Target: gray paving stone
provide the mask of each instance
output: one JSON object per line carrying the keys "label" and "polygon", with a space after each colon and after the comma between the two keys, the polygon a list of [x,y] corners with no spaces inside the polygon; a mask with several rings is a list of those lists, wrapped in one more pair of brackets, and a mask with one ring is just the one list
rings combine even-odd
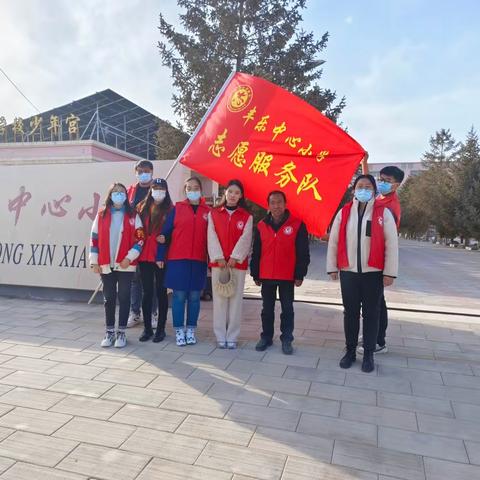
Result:
{"label": "gray paving stone", "polygon": [[357,403],[373,405],[376,405],[377,395],[375,391],[371,390],[357,388],[344,386],[333,385],[322,383],[312,382],[310,390],[308,395],[314,397],[322,398],[341,401],[345,400]]}
{"label": "gray paving stone", "polygon": [[57,468],[107,480],[131,480],[135,479],[151,458],[147,456],[98,446],[81,444],[59,464]]}
{"label": "gray paving stone", "polygon": [[296,349],[293,355],[284,355],[283,353],[279,353],[270,351],[267,352],[262,361],[269,363],[276,363],[289,366],[316,367],[319,360],[319,356],[305,355],[301,355],[301,349],[297,348]]}
{"label": "gray paving stone", "polygon": [[225,471],[231,474],[237,474],[251,476],[260,480],[276,480],[280,479],[286,459],[285,455],[278,454],[237,446],[226,445],[212,442],[208,444],[200,456],[197,460],[196,465],[202,466],[219,470]]}
{"label": "gray paving stone", "polygon": [[226,370],[230,372],[234,372],[252,374],[254,373],[281,377],[287,368],[287,366],[282,364],[261,362],[262,361],[254,361],[237,358],[232,361]]}
{"label": "gray paving stone", "polygon": [[106,399],[115,400],[122,402],[147,406],[158,407],[170,394],[169,392],[165,392],[158,390],[144,388],[124,385],[116,385],[104,394],[103,394],[102,398]]}
{"label": "gray paving stone", "polygon": [[122,444],[121,449],[169,460],[181,463],[193,464],[207,444],[206,440],[186,436],[174,433],[163,432],[156,430],[143,428],[139,428]]}
{"label": "gray paving stone", "polygon": [[354,468],[384,475],[392,476],[407,480],[425,480],[422,457],[420,456],[362,444],[342,441],[335,441],[332,463],[340,465]]}
{"label": "gray paving stone", "polygon": [[66,350],[56,350],[48,354],[43,358],[54,361],[70,363],[79,364],[86,364],[94,360],[97,356],[96,354]]}
{"label": "gray paving stone", "polygon": [[195,397],[193,401],[190,395],[178,393],[172,393],[160,406],[159,408],[184,412],[192,414],[202,415],[212,417],[223,418],[231,406],[233,402],[222,400],[209,398],[208,396],[201,396]]}
{"label": "gray paving stone", "polygon": [[338,417],[340,408],[340,402],[336,401],[311,397],[303,395],[296,395],[285,393],[275,393],[273,396],[269,406],[277,408],[282,408],[290,410],[335,417]]}
{"label": "gray paving stone", "polygon": [[298,432],[311,434],[327,438],[332,438],[336,440],[344,440],[373,445],[377,445],[377,426],[372,424],[352,421],[348,421],[343,419],[327,417],[318,415],[302,414],[300,421],[297,428]]}
{"label": "gray paving stone", "polygon": [[412,382],[412,386],[413,394],[416,395],[434,398],[440,398],[461,401],[468,399],[468,402],[475,404],[480,404],[480,390],[468,388],[451,386],[445,386]]}
{"label": "gray paving stone", "polygon": [[107,420],[123,406],[123,403],[106,400],[74,395],[69,395],[53,406],[50,411],[68,414],[83,417],[102,420]]}
{"label": "gray paving stone", "polygon": [[[14,460],[2,457],[0,459],[0,474],[4,472],[11,467],[15,463]],[[5,477],[0,477],[1,478],[9,478],[13,480],[13,478],[11,477]],[[26,479],[21,479],[15,478],[15,480],[28,480]]]}
{"label": "gray paving stone", "polygon": [[467,363],[443,361],[422,359],[416,358],[409,358],[408,363],[409,367],[426,370],[430,370],[434,371],[455,373],[462,374],[473,374],[471,367]]}
{"label": "gray paving stone", "polygon": [[380,364],[378,367],[378,374],[380,378],[386,377],[402,379],[409,381],[416,381],[421,382],[438,384],[442,385],[443,381],[440,372],[420,370],[413,368],[403,368]]}
{"label": "gray paving stone", "polygon": [[58,364],[52,361],[40,359],[36,359],[27,357],[15,357],[10,360],[2,363],[1,367],[14,370],[20,370],[42,373]]}
{"label": "gray paving stone", "polygon": [[196,368],[188,377],[189,380],[198,380],[208,382],[212,381],[216,384],[224,384],[243,385],[247,382],[251,375],[250,373],[233,372],[219,369],[205,368]]}
{"label": "gray paving stone", "polygon": [[43,467],[35,465],[32,465],[25,463],[18,462],[0,477],[4,480],[83,480],[87,480],[87,477],[51,468]]}
{"label": "gray paving stone", "polygon": [[61,392],[73,395],[81,395],[93,397],[99,397],[112,387],[115,384],[91,380],[81,379],[65,377],[47,389],[51,391]]}
{"label": "gray paving stone", "polygon": [[453,462],[429,458],[425,458],[425,464],[426,480],[464,480],[480,478],[480,467],[473,465],[466,465]]}
{"label": "gray paving stone", "polygon": [[175,431],[187,416],[187,414],[154,408],[127,404],[113,416],[112,416],[109,421],[138,426],[172,432]]}
{"label": "gray paving stone", "polygon": [[301,433],[262,427],[258,427],[248,447],[263,450],[293,456],[311,458],[315,458],[329,463],[332,455],[334,440]]}
{"label": "gray paving stone", "polygon": [[55,438],[38,434],[17,431],[1,442],[0,443],[0,456],[8,457],[17,460],[44,466],[53,467],[63,458],[77,446],[77,442]]}
{"label": "gray paving stone", "polygon": [[300,416],[299,412],[281,409],[238,403],[234,403],[228,413],[226,414],[225,419],[260,425],[269,427],[295,431]]}
{"label": "gray paving stone", "polygon": [[68,377],[86,379],[91,380],[102,372],[103,368],[96,367],[87,365],[78,365],[65,363],[61,363],[49,369],[46,373],[63,377]]}
{"label": "gray paving stone", "polygon": [[456,418],[458,419],[472,421],[476,421],[480,422],[480,405],[475,405],[467,403],[458,402],[454,401],[452,403]]}
{"label": "gray paving stone", "polygon": [[208,396],[214,398],[258,405],[264,406],[268,405],[272,397],[272,392],[246,385],[239,385],[220,383],[219,384],[215,383],[208,391]]}
{"label": "gray paving stone", "polygon": [[56,430],[72,419],[72,416],[63,414],[21,407],[17,407],[0,417],[0,426],[41,434],[50,435]]}
{"label": "gray paving stone", "polygon": [[395,394],[394,393],[378,392],[378,406],[383,407],[404,410],[415,412],[421,412],[448,417],[454,417],[450,401],[442,399],[436,399],[411,395]]}
{"label": "gray paving stone", "polygon": [[189,415],[176,431],[177,433],[207,440],[211,440],[222,443],[226,443],[245,446],[249,444],[255,430],[256,426],[249,424],[207,417],[195,415]]}
{"label": "gray paving stone", "polygon": [[221,480],[231,480],[231,474],[224,472],[194,465],[188,465],[161,459],[154,458],[142,472],[136,480]]}
{"label": "gray paving stone", "polygon": [[47,410],[67,396],[63,394],[57,393],[26,388],[21,387],[17,387],[0,396],[0,402],[23,407]]}
{"label": "gray paving stone", "polygon": [[41,373],[31,372],[17,371],[0,379],[0,383],[6,384],[8,385],[25,387],[37,389],[44,389],[54,384],[59,381],[62,377]]}
{"label": "gray paving stone", "polygon": [[322,462],[312,459],[293,457],[288,457],[282,478],[282,480],[309,480],[313,479],[318,480],[377,480],[376,474],[350,468],[347,468]]}
{"label": "gray paving stone", "polygon": [[99,381],[103,381],[107,382],[140,387],[145,387],[151,383],[157,376],[153,374],[149,373],[116,369],[106,369],[95,378],[95,379]]}
{"label": "gray paving stone", "polygon": [[[42,358],[54,351],[52,348],[45,348],[36,346],[28,345],[22,345],[12,345],[8,348],[2,351],[2,353],[10,355],[34,358]],[[48,341],[48,338],[43,340]],[[32,337],[33,340],[36,337]],[[37,344],[39,342],[33,342]]]}
{"label": "gray paving stone", "polygon": [[352,387],[380,391],[397,393],[410,394],[411,392],[410,381],[396,376],[388,377],[379,377],[367,375],[359,375],[347,373],[346,378],[345,385]]}
{"label": "gray paving stone", "polygon": [[393,427],[415,431],[417,430],[417,423],[415,413],[402,410],[397,410],[388,408],[366,405],[362,405],[344,401],[341,405],[340,416],[342,418],[355,421],[360,420],[363,422],[372,423],[377,425]]}
{"label": "gray paving stone", "polygon": [[119,447],[135,430],[134,426],[122,425],[116,423],[93,419],[80,417],[76,417],[54,433],[55,437],[68,439],[80,442],[112,447]]}
{"label": "gray paving stone", "polygon": [[321,370],[317,368],[307,367],[302,367],[288,366],[283,376],[286,378],[291,378],[293,379],[324,383],[336,385],[344,385],[345,381],[345,373],[341,372],[325,370]]}
{"label": "gray paving stone", "polygon": [[480,430],[478,422],[473,422],[470,420],[465,420],[451,419],[442,417],[423,414],[417,414],[419,429],[422,432],[428,433],[436,435],[441,435],[464,440],[480,441]]}
{"label": "gray paving stone", "polygon": [[480,377],[473,376],[469,375],[464,375],[448,373],[442,373],[443,380],[445,385],[450,386],[455,386],[460,387],[480,389]]}
{"label": "gray paving stone", "polygon": [[275,391],[294,394],[307,395],[310,386],[310,382],[301,380],[296,380],[292,379],[253,374],[247,384],[248,385],[269,391]]}
{"label": "gray paving stone", "polygon": [[201,395],[204,395],[214,382],[208,382],[184,379],[177,378],[165,375],[164,377],[160,375],[147,387],[149,388],[172,392]]}
{"label": "gray paving stone", "polygon": [[394,428],[380,427],[378,437],[378,444],[383,447],[398,451],[420,455],[445,459],[463,463],[468,463],[468,459],[463,441],[429,434],[414,432],[410,432]]}
{"label": "gray paving stone", "polygon": [[470,463],[478,465],[480,465],[480,442],[465,441],[465,444],[467,451]]}

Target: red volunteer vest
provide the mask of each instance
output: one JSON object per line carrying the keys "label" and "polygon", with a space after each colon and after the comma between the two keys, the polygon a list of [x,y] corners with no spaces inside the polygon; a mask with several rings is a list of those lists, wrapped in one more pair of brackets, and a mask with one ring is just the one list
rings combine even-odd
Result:
{"label": "red volunteer vest", "polygon": [[260,235],[261,241],[260,270],[259,274],[261,279],[282,280],[293,281],[295,272],[296,256],[295,244],[298,231],[301,225],[301,221],[290,215],[286,221],[277,232],[263,220],[259,222],[257,227]]}
{"label": "red volunteer vest", "polygon": [[398,193],[394,192],[387,195],[382,198],[377,196],[376,202],[378,205],[383,206],[389,210],[392,214],[394,218],[395,222],[397,226],[397,231],[400,227],[401,213],[401,207],[399,199],[397,194]]}
{"label": "red volunteer vest", "polygon": [[[98,262],[99,265],[110,265],[111,256],[110,249],[110,236],[111,214],[110,208],[106,208],[103,215],[101,212],[98,217],[98,249],[99,247]],[[114,263],[119,263],[125,258],[129,251],[137,241],[135,223],[136,213],[129,214],[125,213],[123,220],[123,229],[121,236],[117,257]],[[130,265],[137,265],[137,260],[134,260]]]}
{"label": "red volunteer vest", "polygon": [[[141,253],[138,259],[139,262],[156,262],[156,257],[158,245],[157,238],[161,231],[164,221],[166,217],[160,222],[159,227],[150,233],[149,232],[150,219],[150,215],[147,215],[143,221],[145,234],[145,243]],[[170,212],[166,212],[167,215]]]}
{"label": "red volunteer vest", "polygon": [[[219,208],[215,208],[211,210],[211,215],[216,233],[222,248],[223,255],[225,260],[229,260],[233,250],[244,231],[246,225],[249,219],[250,215],[244,208],[239,207],[230,215],[224,207]],[[248,257],[242,262],[236,264],[235,268],[242,270],[247,270],[248,264]],[[218,263],[212,262],[208,265],[212,267],[218,267]]]}
{"label": "red volunteer vest", "polygon": [[175,215],[172,236],[167,258],[169,260],[195,260],[205,262],[207,261],[207,228],[208,214],[211,208],[206,205],[203,198],[195,213],[188,200],[186,200],[176,203],[175,208]]}
{"label": "red volunteer vest", "polygon": [[[375,201],[373,208],[371,223],[371,237],[370,250],[368,262],[369,266],[380,270],[384,270],[385,258],[385,242],[383,225],[384,217],[384,206],[380,205]],[[339,269],[348,268],[350,264],[348,258],[346,235],[347,224],[352,208],[353,202],[350,202],[342,208],[342,215],[339,233],[337,256],[337,266]]]}

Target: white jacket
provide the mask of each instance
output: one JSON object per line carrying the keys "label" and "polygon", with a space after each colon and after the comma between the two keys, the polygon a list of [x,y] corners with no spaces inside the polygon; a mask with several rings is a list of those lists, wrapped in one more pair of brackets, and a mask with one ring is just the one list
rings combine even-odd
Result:
{"label": "white jacket", "polygon": [[[383,225],[385,241],[385,263],[383,271],[384,275],[393,277],[397,277],[398,271],[398,236],[395,221],[393,216],[389,210],[385,207],[383,218]],[[359,202],[354,198],[346,229],[346,239],[349,267],[341,270],[354,272],[358,272],[357,258],[358,236],[358,208]],[[360,240],[361,252],[361,268],[362,272],[370,272],[379,271],[379,269],[368,266],[371,236],[367,236],[367,224],[371,223],[372,215],[373,211],[374,199],[367,203],[362,219]],[[328,244],[327,257],[327,273],[338,272],[337,257],[339,233],[342,216],[342,210],[340,210],[336,216],[331,230]],[[371,225],[368,226],[371,232]]]}

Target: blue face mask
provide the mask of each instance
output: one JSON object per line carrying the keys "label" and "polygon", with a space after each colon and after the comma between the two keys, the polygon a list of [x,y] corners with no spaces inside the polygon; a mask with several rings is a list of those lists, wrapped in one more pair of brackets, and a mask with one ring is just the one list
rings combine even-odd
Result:
{"label": "blue face mask", "polygon": [[378,181],[377,183],[377,187],[380,194],[385,195],[386,195],[392,192],[392,184],[388,182],[382,181]]}
{"label": "blue face mask", "polygon": [[199,191],[190,191],[185,193],[188,200],[193,201],[197,201],[199,200],[201,196],[201,192]]}
{"label": "blue face mask", "polygon": [[117,206],[123,205],[125,203],[126,199],[127,198],[125,193],[123,192],[112,192],[111,197],[113,203]]}
{"label": "blue face mask", "polygon": [[359,190],[355,190],[354,195],[356,199],[360,202],[365,203],[369,201],[373,198],[373,192],[372,190],[364,189],[357,189]]}
{"label": "blue face mask", "polygon": [[144,173],[137,174],[137,177],[140,183],[144,183],[142,184],[149,183],[152,179],[152,173],[142,172]]}

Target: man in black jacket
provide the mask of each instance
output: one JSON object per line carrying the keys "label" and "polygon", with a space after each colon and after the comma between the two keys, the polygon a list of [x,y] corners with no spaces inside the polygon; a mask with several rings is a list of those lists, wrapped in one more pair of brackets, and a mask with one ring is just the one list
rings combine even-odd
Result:
{"label": "man in black jacket", "polygon": [[283,353],[288,355],[293,353],[292,347],[294,324],[294,311],[293,306],[295,286],[301,286],[310,262],[308,234],[305,224],[291,215],[286,208],[286,195],[281,191],[271,191],[268,196],[269,213],[257,226],[254,233],[253,249],[250,266],[251,274],[256,284],[262,287],[261,291],[263,306],[261,315],[262,321],[262,332],[261,337],[256,346],[256,351],[263,351],[272,344],[274,332],[274,313],[277,289],[278,289],[282,312],[280,325],[282,348]]}

